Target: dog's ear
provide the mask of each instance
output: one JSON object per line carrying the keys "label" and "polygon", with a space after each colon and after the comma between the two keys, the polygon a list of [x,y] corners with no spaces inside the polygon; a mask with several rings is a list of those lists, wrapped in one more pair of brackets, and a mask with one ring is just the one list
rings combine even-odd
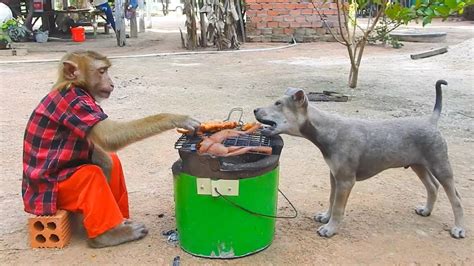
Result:
{"label": "dog's ear", "polygon": [[308,103],[308,101],[304,91],[302,89],[294,88],[288,88],[285,94],[286,95],[291,96],[293,101],[299,105],[303,107],[307,107]]}

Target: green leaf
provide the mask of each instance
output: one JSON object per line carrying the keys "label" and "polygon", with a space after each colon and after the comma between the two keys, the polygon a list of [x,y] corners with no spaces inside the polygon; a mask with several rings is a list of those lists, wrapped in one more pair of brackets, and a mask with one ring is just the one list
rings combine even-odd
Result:
{"label": "green leaf", "polygon": [[449,7],[445,6],[440,6],[435,9],[435,14],[438,13],[437,15],[439,15],[443,17],[446,17],[450,15],[451,11],[451,9]]}
{"label": "green leaf", "polygon": [[415,8],[418,9],[420,7],[422,3],[421,4],[421,0],[416,0],[415,4]]}
{"label": "green leaf", "polygon": [[457,9],[457,7],[458,5],[456,0],[444,0],[444,2],[448,8],[449,7],[451,9]]}
{"label": "green leaf", "polygon": [[357,3],[357,9],[360,10],[364,9],[368,4],[370,2],[366,0],[358,0],[356,1]]}
{"label": "green leaf", "polygon": [[429,16],[433,16],[434,14],[433,10],[430,8],[426,8],[424,11],[424,15]]}
{"label": "green leaf", "polygon": [[423,22],[422,25],[424,26],[431,23],[432,19],[432,17],[428,16],[427,16],[423,18]]}

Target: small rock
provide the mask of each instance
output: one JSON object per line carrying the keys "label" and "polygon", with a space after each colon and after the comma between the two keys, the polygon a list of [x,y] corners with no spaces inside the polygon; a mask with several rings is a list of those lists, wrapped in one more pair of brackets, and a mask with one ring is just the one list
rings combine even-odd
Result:
{"label": "small rock", "polygon": [[419,235],[423,236],[427,236],[427,233],[423,231],[418,229],[417,231],[416,229],[416,233]]}
{"label": "small rock", "polygon": [[175,266],[179,266],[180,264],[180,256],[176,256],[173,260],[173,264],[171,265]]}

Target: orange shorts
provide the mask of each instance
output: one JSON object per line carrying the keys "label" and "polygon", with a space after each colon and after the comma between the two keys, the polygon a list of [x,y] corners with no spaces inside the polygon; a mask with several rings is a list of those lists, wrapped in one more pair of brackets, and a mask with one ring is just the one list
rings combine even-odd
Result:
{"label": "orange shorts", "polygon": [[109,184],[101,168],[96,165],[85,165],[78,169],[72,176],[58,184],[58,194],[57,205],[58,209],[62,209],[74,212],[81,212],[84,216],[83,222],[89,238],[94,238],[103,233],[119,225],[125,218],[129,218],[128,196],[121,164],[119,159],[116,154],[110,154],[113,161],[113,166],[111,174],[111,179]]}

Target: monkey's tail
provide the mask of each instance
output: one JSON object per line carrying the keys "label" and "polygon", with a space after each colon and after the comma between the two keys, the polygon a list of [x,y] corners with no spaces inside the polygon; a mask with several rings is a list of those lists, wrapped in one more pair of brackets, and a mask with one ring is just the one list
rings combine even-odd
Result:
{"label": "monkey's tail", "polygon": [[436,83],[435,88],[436,86],[436,99],[434,109],[430,120],[432,121],[430,122],[436,123],[439,119],[441,113],[442,107],[442,92],[441,85],[447,85],[448,83],[444,80],[438,80]]}

